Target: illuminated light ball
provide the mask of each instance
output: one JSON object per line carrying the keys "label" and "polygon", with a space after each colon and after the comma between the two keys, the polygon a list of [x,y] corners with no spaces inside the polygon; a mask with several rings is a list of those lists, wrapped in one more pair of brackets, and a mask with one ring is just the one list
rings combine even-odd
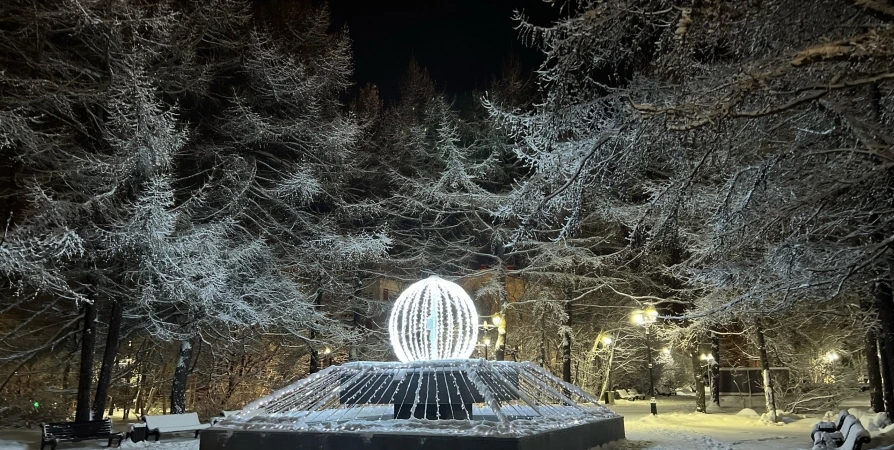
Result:
{"label": "illuminated light ball", "polygon": [[458,285],[434,275],[414,283],[401,293],[395,302],[389,320],[389,332],[392,346],[396,355],[401,362],[468,358],[474,351],[478,333],[478,315],[470,296]]}

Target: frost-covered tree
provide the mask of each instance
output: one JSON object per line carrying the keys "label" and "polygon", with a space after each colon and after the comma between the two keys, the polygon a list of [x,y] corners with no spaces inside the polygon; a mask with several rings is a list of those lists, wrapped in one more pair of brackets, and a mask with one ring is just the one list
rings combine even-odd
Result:
{"label": "frost-covered tree", "polygon": [[[348,85],[350,56],[345,36],[328,33],[327,11],[296,6],[282,14],[253,13],[247,2],[225,1],[204,4],[79,1],[34,6],[12,1],[0,6],[4,20],[3,32],[2,114],[14,120],[2,122],[3,158],[15,168],[3,182],[15,204],[2,249],[17,258],[3,265],[4,274],[23,296],[36,291],[63,293],[83,306],[85,318],[78,420],[86,420],[92,368],[92,323],[96,303],[122,304],[124,320],[144,327],[157,338],[182,342],[172,396],[172,411],[183,410],[187,363],[193,341],[229,328],[254,328],[285,333],[316,347],[321,339],[351,340],[353,332],[314,304],[320,292],[338,288],[356,263],[384,254],[388,239],[375,231],[346,233],[358,210],[343,210],[341,172],[348,165],[359,125],[341,110],[338,97]],[[113,363],[117,342],[107,342],[105,362]],[[25,297],[6,297],[14,309]],[[270,17],[295,20],[275,24]],[[290,39],[288,32],[300,33],[301,39]]]}
{"label": "frost-covered tree", "polygon": [[[571,235],[586,214],[594,212],[629,227],[630,248],[663,271],[668,286],[699,288],[684,316],[693,320],[732,323],[743,315],[772,315],[805,301],[829,300],[873,282],[884,328],[892,303],[890,295],[891,214],[891,175],[890,154],[891,64],[890,8],[878,2],[818,1],[808,5],[780,2],[753,4],[697,3],[662,0],[622,0],[606,2],[587,1],[564,3],[565,18],[544,28],[519,15],[521,37],[547,56],[539,77],[543,100],[529,111],[491,105],[492,116],[523,144],[518,153],[535,171],[520,187],[513,208],[529,229],[543,222],[560,224],[560,236]],[[843,23],[861,23],[858,31]]]}

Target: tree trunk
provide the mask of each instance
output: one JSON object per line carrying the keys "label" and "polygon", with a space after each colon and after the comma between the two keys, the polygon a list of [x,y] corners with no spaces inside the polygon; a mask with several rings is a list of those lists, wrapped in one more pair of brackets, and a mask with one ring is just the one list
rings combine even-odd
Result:
{"label": "tree trunk", "polygon": [[170,408],[171,414],[182,414],[186,412],[186,395],[189,367],[192,351],[192,346],[189,340],[182,340],[179,351],[173,379],[170,401]]}
{"label": "tree trunk", "polygon": [[569,298],[564,305],[564,310],[566,319],[564,324],[562,333],[563,337],[562,346],[562,377],[563,381],[570,383],[572,382],[571,371],[572,347],[572,334],[571,330],[572,322],[572,303]]}
{"label": "tree trunk", "polygon": [[546,367],[547,362],[546,345],[545,329],[545,325],[544,315],[541,313],[540,322],[539,355],[539,362],[542,367]]}
{"label": "tree trunk", "polygon": [[[891,278],[894,277],[894,256],[889,249],[888,261],[889,267],[888,277],[876,283],[874,287],[874,291],[881,329],[879,333],[879,348],[882,354],[882,376],[885,383],[884,388],[885,394],[891,393],[894,389],[894,368],[892,362],[894,362],[894,300],[892,296]],[[894,399],[892,395],[886,395],[884,401],[888,419],[894,421]]]}
{"label": "tree trunk", "polygon": [[143,408],[145,394],[144,381],[144,371],[143,366],[144,366],[141,362],[138,366],[138,375],[136,388],[136,392],[134,396],[134,414],[137,416],[144,415]]}
{"label": "tree trunk", "polygon": [[65,362],[63,368],[62,378],[61,383],[61,390],[67,390],[69,386],[69,381],[71,369],[71,358],[67,358]]}
{"label": "tree trunk", "polygon": [[720,392],[719,388],[720,378],[720,338],[717,333],[712,331],[711,334],[711,353],[712,357],[711,368],[711,400],[716,406],[720,407]]}
{"label": "tree trunk", "polygon": [[94,304],[86,302],[83,305],[84,316],[81,343],[81,350],[75,422],[85,422],[91,420],[90,399],[91,395],[94,357],[95,331],[95,325],[96,313]]}
{"label": "tree trunk", "polygon": [[501,262],[497,273],[499,286],[500,298],[500,304],[499,317],[501,318],[501,322],[497,329],[497,339],[495,345],[495,361],[501,361],[505,360],[506,332],[507,323],[506,322],[506,309],[508,304],[506,287],[505,283],[506,277],[505,268]]}
{"label": "tree trunk", "polygon": [[[361,316],[358,303],[362,292],[362,278],[358,276],[355,279],[355,283],[353,297],[352,301],[353,305],[352,318],[352,328],[356,333],[360,333],[363,325],[361,323]],[[361,341],[350,344],[348,355],[348,361],[359,361],[361,357],[360,347]]]}
{"label": "tree trunk", "polygon": [[[320,363],[319,352],[315,349],[311,349],[310,353],[309,370],[309,374],[317,373],[320,369]],[[312,337],[313,339],[313,332]]]}
{"label": "tree trunk", "polygon": [[870,396],[870,405],[873,411],[878,412],[884,411],[885,407],[884,402],[880,363],[878,350],[877,335],[875,327],[877,320],[875,316],[872,304],[868,299],[861,299],[860,306],[864,313],[873,318],[872,325],[868,328],[864,337],[864,345]]}
{"label": "tree trunk", "polygon": [[880,371],[882,378],[883,406],[882,410],[890,413],[894,408],[894,381],[891,377],[892,370],[890,360],[883,341],[879,340],[878,344],[880,367]]}
{"label": "tree trunk", "polygon": [[[320,369],[320,364],[319,353],[315,348],[316,330],[311,327],[310,334],[310,350],[309,373],[312,374],[318,372]],[[322,289],[318,289],[314,304],[317,307],[322,304],[323,291]]]}
{"label": "tree trunk", "polygon": [[604,375],[603,380],[602,387],[600,391],[600,399],[607,391],[612,390],[611,381],[614,351],[615,348],[612,344],[609,348],[609,354],[608,358],[607,363],[604,368]]}
{"label": "tree trunk", "polygon": [[880,361],[879,359],[876,334],[874,331],[868,331],[865,340],[865,348],[870,398],[870,405],[873,411],[878,412],[884,411],[885,407],[884,403]]}
{"label": "tree trunk", "polygon": [[698,344],[693,343],[689,346],[688,350],[692,367],[694,387],[696,402],[696,412],[706,413],[706,402],[704,385],[703,370],[699,357],[699,351]]}
{"label": "tree trunk", "polygon": [[61,389],[66,390],[69,388],[70,382],[71,367],[74,353],[76,353],[78,345],[77,335],[72,333],[70,344],[70,353],[67,355],[63,369],[62,379],[61,384]]}
{"label": "tree trunk", "polygon": [[109,315],[107,337],[93,405],[93,417],[97,419],[102,418],[106,403],[111,381],[112,370],[114,366],[119,347],[119,339],[122,320],[122,307],[121,303],[117,301],[113,301]]}
{"label": "tree trunk", "polygon": [[770,371],[770,367],[765,338],[761,324],[760,318],[755,320],[757,338],[759,350],[763,382],[763,386],[765,394],[765,401],[767,412],[767,419],[773,422],[777,422],[777,417],[775,393]]}

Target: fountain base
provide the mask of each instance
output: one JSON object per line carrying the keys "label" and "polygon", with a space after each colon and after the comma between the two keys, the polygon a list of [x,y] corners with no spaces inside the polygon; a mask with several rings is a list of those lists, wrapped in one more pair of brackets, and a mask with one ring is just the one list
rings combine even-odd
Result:
{"label": "fountain base", "polygon": [[415,433],[405,432],[401,433],[377,432],[365,433],[332,431],[326,432],[279,430],[238,430],[212,427],[201,432],[200,450],[250,450],[287,448],[293,450],[453,450],[459,448],[466,450],[586,450],[625,438],[623,418],[617,417],[524,436],[487,436],[454,434],[442,435],[425,432]]}
{"label": "fountain base", "polygon": [[528,362],[469,360],[439,360],[405,363],[375,362],[352,362],[339,366],[331,366],[246,406],[244,410],[217,423],[215,427],[203,431],[200,450],[260,450],[286,448],[293,450],[457,450],[585,450],[624,438],[623,418],[597,402],[596,398],[573,385],[564,382],[542,368]]}

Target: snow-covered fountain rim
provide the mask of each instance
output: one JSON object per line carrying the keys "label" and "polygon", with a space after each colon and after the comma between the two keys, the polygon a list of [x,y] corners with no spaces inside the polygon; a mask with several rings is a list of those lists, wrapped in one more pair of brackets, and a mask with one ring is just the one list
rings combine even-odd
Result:
{"label": "snow-covered fountain rim", "polygon": [[[559,379],[544,368],[529,361],[496,361],[481,359],[446,359],[440,360],[400,362],[396,361],[354,361],[335,366],[331,366],[296,381],[270,394],[247,405],[242,411],[233,417],[245,417],[249,412],[273,415],[264,411],[262,406],[280,397],[291,392],[300,387],[326,375],[328,371],[335,368],[356,369],[391,370],[414,370],[418,369],[435,371],[447,369],[466,371],[472,368],[479,368],[491,366],[516,366],[532,369],[549,377]],[[573,384],[562,382],[576,394],[589,400],[592,405],[600,408],[604,408],[595,397]]]}

